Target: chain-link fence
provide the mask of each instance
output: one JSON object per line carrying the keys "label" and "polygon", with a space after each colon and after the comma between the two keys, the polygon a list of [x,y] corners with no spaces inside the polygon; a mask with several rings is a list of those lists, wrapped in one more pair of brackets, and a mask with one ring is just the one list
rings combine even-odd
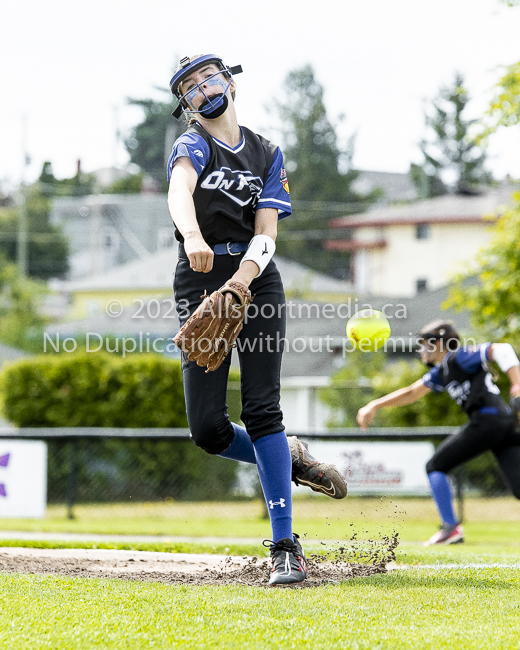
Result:
{"label": "chain-link fence", "polygon": [[[74,504],[82,503],[134,502],[172,500],[179,501],[217,501],[258,494],[254,470],[244,477],[244,465],[236,462],[223,462],[220,458],[206,454],[189,440],[189,431],[184,429],[24,428],[5,428],[0,431],[0,438],[18,440],[22,439],[43,440],[47,443],[47,500],[49,504],[67,504],[69,516],[73,516]],[[439,441],[452,434],[455,429],[448,427],[431,428],[376,428],[367,433],[357,429],[347,429],[315,433],[304,432],[297,434],[303,438],[314,441]],[[461,517],[464,487],[463,474],[461,470],[454,475]]]}
{"label": "chain-link fence", "polygon": [[[260,496],[254,467],[210,456],[190,442],[188,429],[25,428],[5,428],[0,430],[0,439],[23,440],[44,440],[47,445],[47,503],[52,504],[67,504],[69,516],[73,517],[75,504],[156,502],[165,501],[225,501],[247,496]],[[322,432],[299,432],[299,437],[309,440],[315,447],[319,441],[351,442],[412,442],[427,441],[437,444],[458,430],[451,427],[394,428],[374,428],[367,432],[357,428],[347,428]],[[464,496],[501,497],[509,493],[498,469],[490,468],[490,460],[483,457],[481,471],[470,464],[460,467],[451,474],[457,499],[460,520],[464,517]],[[392,493],[392,489],[381,488],[381,494]]]}

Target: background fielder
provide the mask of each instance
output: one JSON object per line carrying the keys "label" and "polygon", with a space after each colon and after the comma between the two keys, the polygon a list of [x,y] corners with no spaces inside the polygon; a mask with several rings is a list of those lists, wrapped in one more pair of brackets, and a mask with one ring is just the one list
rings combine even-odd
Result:
{"label": "background fielder", "polygon": [[[413,403],[431,391],[439,393],[445,390],[468,415],[471,420],[458,433],[444,440],[426,466],[432,492],[442,523],[441,530],[430,538],[424,545],[457,543],[464,540],[463,530],[455,515],[448,471],[490,449],[494,453],[507,483],[516,498],[520,499],[520,433],[515,431],[520,399],[520,374],[519,361],[511,345],[507,343],[490,343],[469,347],[460,347],[460,337],[450,322],[434,321],[422,329],[419,339],[421,343],[420,353],[422,361],[432,369],[419,380],[409,386],[372,401],[358,411],[357,420],[362,429],[368,427],[372,422],[378,409],[393,406],[401,406]],[[496,361],[502,371],[507,373],[511,383],[511,396],[514,413],[501,397],[488,366],[490,360]]]}

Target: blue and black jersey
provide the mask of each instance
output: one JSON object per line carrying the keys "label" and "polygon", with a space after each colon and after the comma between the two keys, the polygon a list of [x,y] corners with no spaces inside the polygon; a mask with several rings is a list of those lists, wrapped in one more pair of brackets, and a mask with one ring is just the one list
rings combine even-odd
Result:
{"label": "blue and black jersey", "polygon": [[436,392],[446,391],[466,413],[470,415],[474,413],[489,414],[510,414],[510,408],[500,396],[500,391],[494,383],[487,364],[489,358],[490,342],[485,344],[463,348],[448,352],[441,363],[423,376],[423,382],[427,387]]}
{"label": "blue and black jersey", "polygon": [[[169,159],[167,173],[169,182],[175,161],[180,157],[189,157],[198,175],[198,179],[193,196],[198,222],[204,239],[210,247],[218,243],[247,242],[254,236],[254,220],[257,208],[273,208],[278,210],[279,219],[291,214],[289,190],[282,154],[278,147],[245,127],[241,127],[242,140],[236,147],[232,148],[208,134],[200,124],[194,124],[175,142]],[[183,241],[182,236],[176,228],[175,235],[179,241]]]}

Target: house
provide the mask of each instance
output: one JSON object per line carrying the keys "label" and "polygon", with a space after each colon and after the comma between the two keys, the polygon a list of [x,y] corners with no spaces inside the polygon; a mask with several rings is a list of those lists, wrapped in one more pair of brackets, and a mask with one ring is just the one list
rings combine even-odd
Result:
{"label": "house", "polygon": [[[147,305],[141,308],[150,310],[154,313],[160,308],[148,301],[153,299],[162,303],[164,312],[165,305],[172,304],[173,292],[173,277],[178,258],[178,248],[174,246],[147,255],[142,259],[138,258],[123,264],[111,267],[102,272],[77,279],[65,281],[53,280],[50,285],[54,295],[68,296],[69,302],[68,317],[75,320],[98,314],[104,311],[115,300],[124,307],[133,306],[136,313],[136,318],[140,318],[139,307],[147,300]],[[343,302],[350,294],[352,285],[315,271],[297,262],[283,258],[275,257],[276,264],[281,274],[287,296],[291,298],[303,298],[316,301]]]}
{"label": "house", "polygon": [[[109,269],[138,260],[144,260],[150,255],[176,247],[173,226],[165,194],[143,193],[139,194],[100,194],[80,197],[55,197],[50,218],[51,223],[60,226],[68,239],[71,249],[69,278],[74,280],[103,273]],[[357,191],[368,192],[378,187],[384,191],[380,203],[413,199],[417,196],[408,174],[393,173],[362,171],[355,182]],[[120,176],[122,170],[104,169],[96,172],[99,182],[103,184]]]}
{"label": "house", "polygon": [[[351,354],[363,354],[353,350],[346,338],[345,329],[347,319],[360,309],[369,307],[384,311],[391,323],[392,337],[388,346],[390,358],[410,357],[414,351],[417,333],[426,322],[438,317],[451,318],[464,334],[468,331],[468,315],[441,311],[440,306],[447,296],[447,289],[444,287],[432,292],[426,292],[414,297],[365,299],[348,297],[345,302],[329,303],[288,299],[286,303],[287,327],[281,373],[281,403],[287,430],[300,432],[324,430],[334,412],[319,400],[319,391],[330,384],[332,375],[349,361]],[[138,314],[135,305],[124,308],[117,315],[104,309],[86,318],[48,326],[46,336],[47,353],[57,348],[71,351],[78,340],[78,348],[93,352],[99,350],[114,351],[118,345],[118,353],[156,352],[180,359],[180,353],[170,340],[180,328],[172,303],[149,300]],[[232,365],[238,367],[238,356],[233,352]]]}
{"label": "house", "polygon": [[70,264],[70,279],[77,279],[90,275],[100,274],[113,267],[137,260],[145,260],[150,254],[175,247],[174,232],[165,194],[142,194],[103,194],[81,197],[58,197],[54,199],[50,222],[60,226],[68,239],[71,251]]}
{"label": "house", "polygon": [[386,205],[398,202],[408,202],[417,200],[418,193],[409,173],[382,172],[374,171],[359,171],[359,175],[351,186],[353,190],[361,194],[368,194],[376,189],[382,190],[382,195],[376,206]]}
{"label": "house", "polygon": [[405,205],[378,208],[366,213],[338,218],[330,222],[333,228],[349,229],[351,238],[332,239],[325,243],[326,250],[351,253],[351,274],[355,292],[362,295],[383,296],[412,296],[423,291],[434,290],[447,284],[452,273],[473,261],[477,252],[489,242],[491,236],[490,227],[510,201],[514,186],[507,184],[499,188],[488,190],[480,195],[464,196],[448,195]]}

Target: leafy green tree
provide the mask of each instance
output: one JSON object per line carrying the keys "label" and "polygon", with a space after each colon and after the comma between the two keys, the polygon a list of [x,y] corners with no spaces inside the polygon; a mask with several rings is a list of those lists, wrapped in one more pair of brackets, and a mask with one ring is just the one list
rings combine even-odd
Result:
{"label": "leafy green tree", "polygon": [[385,362],[385,354],[353,352],[347,355],[346,364],[333,375],[330,386],[320,390],[319,395],[320,400],[332,408],[335,415],[328,425],[334,427],[357,427],[356,418],[357,410],[373,398],[374,394],[373,384],[374,378],[383,369]]}
{"label": "leafy green tree", "polygon": [[31,351],[39,351],[41,347],[41,334],[45,321],[38,313],[38,303],[45,293],[45,287],[39,282],[20,278],[16,264],[8,262],[0,253],[0,341],[10,346]]}
{"label": "leafy green tree", "polygon": [[[277,249],[280,254],[305,263],[321,271],[338,273],[338,253],[328,252],[321,247],[321,241],[339,236],[343,239],[347,237],[346,233],[328,228],[327,223],[333,217],[362,212],[382,194],[377,190],[365,196],[355,191],[352,186],[359,174],[352,166],[354,147],[354,137],[350,139],[345,147],[341,147],[334,125],[329,120],[323,100],[324,89],[317,80],[311,65],[289,72],[284,84],[286,95],[283,101],[275,101],[275,109],[281,121],[284,157],[288,172],[294,213],[291,217],[281,222]],[[343,256],[340,267],[348,267],[348,256]]]}
{"label": "leafy green tree", "polygon": [[122,178],[115,181],[109,186],[103,189],[102,193],[107,194],[137,194],[141,192],[144,175],[142,171],[136,174],[131,174],[127,175]]}
{"label": "leafy green tree", "polygon": [[455,278],[445,303],[445,307],[452,307],[459,311],[469,311],[473,326],[494,341],[506,340],[520,344],[520,191],[513,194],[514,203],[504,213],[493,227],[493,235],[489,245],[477,255],[475,262]]}
{"label": "leafy green tree", "polygon": [[484,167],[486,154],[469,136],[470,127],[477,121],[465,119],[463,114],[470,100],[470,96],[464,85],[463,75],[457,73],[451,86],[441,88],[438,96],[433,102],[433,113],[425,117],[426,125],[433,134],[432,140],[422,140],[419,146],[425,160],[419,165],[411,164],[411,176],[422,197],[433,197],[453,192],[457,194],[471,194],[476,192],[480,186],[492,184],[492,176]]}
{"label": "leafy green tree", "polygon": [[[425,368],[419,361],[408,362],[404,361],[387,364],[385,355],[381,353],[370,353],[354,352],[348,355],[346,365],[333,376],[331,385],[320,392],[320,399],[333,408],[338,415],[332,425],[339,426],[355,427],[357,411],[370,401],[414,382],[427,372]],[[421,400],[408,406],[384,409],[377,412],[374,426],[392,426],[396,427],[417,426],[455,425],[463,422],[465,418],[460,409],[447,395],[428,394]]]}
{"label": "leafy green tree", "polygon": [[520,61],[505,68],[505,73],[500,79],[496,87],[497,91],[483,120],[482,125],[482,129],[478,136],[478,142],[485,142],[489,136],[497,131],[500,127],[517,126],[520,122]]}
{"label": "leafy green tree", "polygon": [[125,145],[130,156],[131,162],[138,165],[140,169],[154,178],[166,192],[166,170],[165,149],[167,140],[173,144],[173,141],[185,131],[187,125],[181,120],[177,120],[171,115],[174,105],[172,101],[161,102],[153,99],[127,99],[130,105],[141,107],[144,113],[144,119],[131,130],[130,137],[125,140]]}
{"label": "leafy green tree", "polygon": [[[46,280],[55,277],[63,277],[68,269],[68,257],[69,249],[67,240],[60,229],[51,223],[49,219],[52,205],[48,185],[42,186],[41,182],[24,189],[25,200],[27,235],[27,253],[28,259],[27,270],[30,277]],[[13,262],[17,260],[18,234],[21,205],[0,208],[0,252],[9,260]]]}
{"label": "leafy green tree", "polygon": [[[124,359],[105,353],[82,353],[61,355],[41,355],[20,360],[8,366],[0,375],[0,382],[5,416],[18,426],[69,427],[173,428],[187,426],[180,362],[155,354],[134,355]],[[230,497],[237,477],[238,463],[207,454],[189,441],[170,439],[157,440],[143,439],[111,439],[85,440],[77,441],[76,473],[78,501],[93,501],[177,498],[182,499],[217,499]],[[66,493],[69,459],[66,441],[50,441],[49,447],[48,487],[51,501],[63,501]],[[239,380],[238,372],[231,370],[231,380]]]}

